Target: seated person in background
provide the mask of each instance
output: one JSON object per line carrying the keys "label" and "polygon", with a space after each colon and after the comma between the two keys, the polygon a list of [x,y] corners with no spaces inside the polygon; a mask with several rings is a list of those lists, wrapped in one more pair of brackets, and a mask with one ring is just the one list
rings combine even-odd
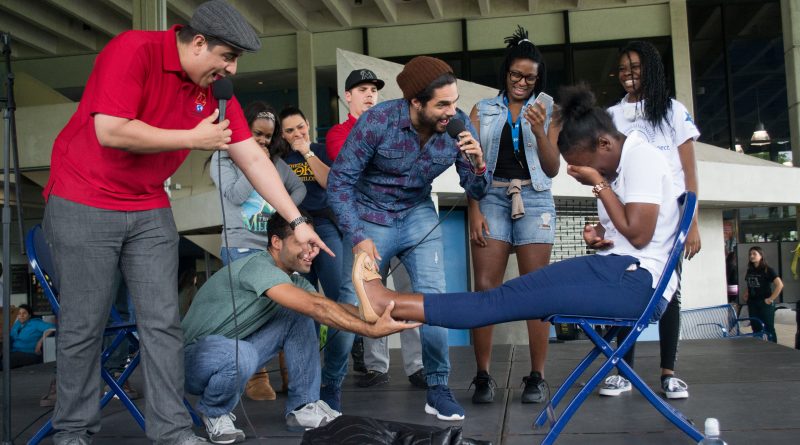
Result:
{"label": "seated person in background", "polygon": [[[285,413],[287,427],[291,430],[303,430],[323,426],[341,414],[319,399],[320,377],[319,348],[314,321],[371,337],[380,337],[419,325],[397,322],[386,316],[373,325],[360,320],[355,306],[337,304],[315,292],[309,282],[294,272],[307,273],[320,249],[314,245],[299,242],[288,222],[277,213],[269,221],[267,250],[233,262],[216,273],[200,288],[182,323],[185,340],[185,387],[187,392],[202,396],[196,406],[202,417],[211,442],[228,444],[245,438],[244,432],[234,426],[232,413],[249,378],[283,348],[291,377],[289,384]],[[236,342],[238,336],[238,373]]]}
{"label": "seated person in background", "polygon": [[[366,320],[377,320],[376,311],[387,318],[386,309],[398,320],[411,320],[448,328],[464,329],[517,320],[542,319],[554,314],[559,314],[636,319],[643,313],[665,266],[679,221],[678,203],[672,190],[672,177],[667,164],[653,161],[659,151],[635,133],[627,137],[616,129],[609,114],[595,105],[594,96],[584,85],[561,90],[562,129],[558,141],[560,152],[569,165],[566,172],[584,185],[589,185],[597,198],[600,224],[585,226],[583,233],[584,239],[598,254],[578,257],[558,262],[508,281],[499,287],[480,292],[407,294],[394,292],[383,287],[371,259],[363,252],[354,261],[353,280],[360,303],[359,308]],[[674,273],[653,314],[654,319],[660,318],[674,293],[676,281]]]}
{"label": "seated person in background", "polygon": [[[27,304],[21,304],[18,310],[16,320],[11,329],[10,334],[11,343],[10,350],[10,368],[12,369],[33,364],[42,363],[42,342],[43,333],[49,329],[55,328],[55,325],[44,321],[39,318],[33,318],[34,314],[32,308]],[[0,360],[0,371],[2,368],[2,363]]]}

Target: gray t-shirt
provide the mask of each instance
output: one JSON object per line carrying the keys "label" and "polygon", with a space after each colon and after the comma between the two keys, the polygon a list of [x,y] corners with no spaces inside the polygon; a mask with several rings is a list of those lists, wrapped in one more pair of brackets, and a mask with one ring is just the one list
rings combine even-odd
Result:
{"label": "gray t-shirt", "polygon": [[[279,284],[289,283],[311,292],[316,292],[309,282],[297,274],[288,275],[276,266],[272,257],[268,251],[263,251],[235,261],[216,272],[197,292],[189,309],[181,323],[184,334],[184,339],[186,346],[199,339],[209,335],[220,335],[230,338],[244,338],[259,329],[271,319],[278,308],[278,304],[264,295],[266,291]],[[233,295],[236,305],[238,330],[234,321],[228,267],[231,271]]]}
{"label": "gray t-shirt", "polygon": [[[266,200],[257,193],[244,174],[234,163],[227,152],[216,151],[213,156],[209,167],[212,179],[218,188],[222,183],[223,201],[223,210],[225,214],[225,230],[229,247],[265,250],[268,244],[267,231],[267,222],[275,210]],[[295,205],[299,205],[306,196],[306,188],[297,176],[282,159],[275,159],[274,164],[282,181]],[[217,165],[221,156],[221,166]]]}

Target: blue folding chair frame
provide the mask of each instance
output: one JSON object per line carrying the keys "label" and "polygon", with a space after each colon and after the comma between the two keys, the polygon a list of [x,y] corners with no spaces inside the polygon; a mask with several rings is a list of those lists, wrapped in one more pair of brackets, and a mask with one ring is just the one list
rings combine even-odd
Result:
{"label": "blue folding chair frame", "polygon": [[[101,411],[115,395],[118,398],[143,430],[145,429],[145,419],[141,412],[124,391],[122,386],[139,364],[139,341],[136,331],[136,324],[122,321],[120,315],[112,305],[111,312],[112,322],[107,325],[104,332],[104,336],[113,338],[112,342],[102,351],[100,371],[102,378],[108,386],[110,390],[106,392],[99,402]],[[46,242],[43,231],[40,225],[36,225],[29,232],[26,238],[26,247],[29,264],[38,280],[56,316],[60,314],[60,306],[54,269],[49,247]],[[126,368],[117,380],[111,375],[103,366],[112,354],[126,338],[137,351]],[[49,419],[26,444],[35,445],[53,432],[52,419]],[[195,424],[200,425],[200,420],[188,402],[184,399],[185,404]]]}
{"label": "blue folding chair frame", "polygon": [[[587,397],[607,374],[616,367],[621,375],[628,379],[631,383],[658,411],[695,441],[699,441],[704,437],[683,414],[654,393],[624,360],[624,356],[633,345],[643,330],[649,325],[654,311],[668,284],[683,251],[684,243],[696,210],[696,194],[687,191],[679,199],[682,209],[678,230],[663,272],[646,308],[638,319],[596,318],[558,314],[548,317],[546,321],[554,323],[575,323],[582,329],[595,346],[577,366],[535,420],[534,428],[542,427],[547,419],[554,416],[555,408],[581,376],[601,353],[606,356],[606,360],[585,385],[572,399],[558,418],[551,425],[550,430],[541,443],[552,444]],[[632,327],[631,333],[615,348],[611,345],[611,341],[622,327]],[[601,336],[593,329],[593,325],[606,325],[611,327],[605,336]]]}

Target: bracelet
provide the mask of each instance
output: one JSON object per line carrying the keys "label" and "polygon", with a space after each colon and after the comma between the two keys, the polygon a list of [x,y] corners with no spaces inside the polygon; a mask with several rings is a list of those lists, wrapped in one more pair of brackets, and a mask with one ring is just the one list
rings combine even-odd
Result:
{"label": "bracelet", "polygon": [[297,226],[301,224],[308,223],[309,221],[308,217],[303,216],[299,216],[291,221],[290,223],[289,221],[289,225],[292,230],[295,230]]}
{"label": "bracelet", "polygon": [[312,151],[310,150],[304,154],[303,153],[303,157],[307,160],[311,158],[312,157],[316,157],[316,154]]}
{"label": "bracelet", "polygon": [[598,198],[601,191],[609,187],[609,183],[604,180],[594,186],[591,190],[595,197]]}
{"label": "bracelet", "polygon": [[478,170],[473,170],[473,173],[476,175],[482,175],[486,172],[487,168],[485,164],[482,169]]}

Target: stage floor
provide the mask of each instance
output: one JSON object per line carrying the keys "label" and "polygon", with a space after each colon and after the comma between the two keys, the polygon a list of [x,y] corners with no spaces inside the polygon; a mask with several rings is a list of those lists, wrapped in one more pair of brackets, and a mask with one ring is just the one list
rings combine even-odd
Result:
{"label": "stage floor", "polygon": [[[787,444],[800,442],[800,426],[796,420],[800,409],[800,352],[783,346],[750,339],[681,341],[678,366],[679,374],[690,386],[690,399],[671,402],[702,428],[705,417],[716,417],[720,421],[723,439],[729,444]],[[343,385],[343,411],[347,414],[437,426],[463,425],[465,436],[507,445],[534,444],[541,442],[542,432],[532,430],[531,423],[541,406],[520,404],[521,378],[529,372],[529,357],[527,346],[498,345],[494,349],[491,373],[499,385],[495,403],[487,405],[472,405],[469,387],[476,368],[470,347],[452,347],[450,385],[456,397],[466,410],[466,420],[454,423],[438,421],[424,412],[425,392],[412,387],[404,375],[399,350],[393,350],[389,384],[366,389],[355,386],[356,375],[351,373]],[[667,444],[694,443],[653,409],[640,394],[634,391],[615,398],[590,396],[558,439],[560,444]],[[47,391],[52,372],[52,363],[12,371],[12,430],[16,445],[25,443],[49,416],[48,409],[38,407],[39,397]],[[237,425],[248,433],[247,444],[287,445],[300,443],[301,434],[286,431],[282,415],[285,396],[279,395],[278,401],[256,402],[244,398],[244,407],[255,431],[248,426],[241,408],[236,409]],[[143,433],[117,400],[112,400],[103,412],[103,427],[93,443],[121,445],[147,443]],[[547,378],[553,391],[589,348],[588,342],[551,343],[547,368]],[[637,345],[636,367],[651,387],[658,385],[658,345],[654,342],[642,342]],[[143,386],[140,368],[132,380],[137,389]],[[272,384],[279,386],[279,374],[271,375]],[[46,413],[44,417],[23,431],[34,419]],[[143,399],[136,404],[143,408]]]}

